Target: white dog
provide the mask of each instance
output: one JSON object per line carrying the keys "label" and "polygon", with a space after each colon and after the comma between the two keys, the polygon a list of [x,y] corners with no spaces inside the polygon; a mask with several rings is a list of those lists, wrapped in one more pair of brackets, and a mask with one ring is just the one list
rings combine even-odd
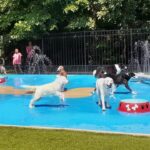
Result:
{"label": "white dog", "polygon": [[35,93],[33,97],[30,102],[29,107],[32,108],[34,107],[34,103],[39,100],[42,96],[50,94],[50,95],[54,95],[59,96],[62,101],[64,101],[64,94],[61,92],[63,87],[64,87],[64,85],[68,83],[68,81],[66,77],[62,76],[57,76],[56,80],[48,84],[46,84],[38,86],[23,86],[23,87],[28,89],[35,90]]}
{"label": "white dog", "polygon": [[[97,79],[96,84],[96,91],[98,95],[100,100],[99,100],[98,104],[101,105],[102,105],[102,110],[105,111],[107,106],[108,109],[110,106],[108,100],[109,100],[109,96],[112,94],[113,94],[114,83],[112,78],[108,77],[105,78],[101,78]],[[106,101],[106,105],[105,103]]]}

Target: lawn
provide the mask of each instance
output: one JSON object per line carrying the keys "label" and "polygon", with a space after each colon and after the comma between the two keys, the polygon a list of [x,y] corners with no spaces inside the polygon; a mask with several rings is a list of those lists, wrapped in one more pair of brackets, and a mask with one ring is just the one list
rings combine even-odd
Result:
{"label": "lawn", "polygon": [[110,134],[94,133],[88,132],[72,131],[58,130],[36,129],[23,128],[7,127],[0,127],[0,150],[53,150],[148,150],[150,147],[150,137],[143,137],[124,135],[114,135]]}

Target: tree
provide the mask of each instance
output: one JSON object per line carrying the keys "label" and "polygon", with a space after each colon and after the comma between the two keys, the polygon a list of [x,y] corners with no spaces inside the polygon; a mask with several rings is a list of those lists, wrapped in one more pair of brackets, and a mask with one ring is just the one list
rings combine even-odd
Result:
{"label": "tree", "polygon": [[[58,15],[62,12],[60,5],[61,7],[61,5],[60,1],[50,0],[43,0],[45,1],[37,0],[31,0],[33,1],[27,0],[2,0],[0,3],[0,14],[1,12],[0,19],[0,32],[4,34],[8,34],[14,39],[22,38],[26,37],[30,35],[35,35],[33,36],[39,35],[43,33],[45,34],[49,32],[58,28],[57,25],[59,22],[60,24],[63,19],[63,17]],[[56,12],[55,10],[57,10],[57,14]]]}
{"label": "tree", "polygon": [[10,38],[15,39],[23,39],[32,36],[38,37],[42,35],[48,34],[53,31],[57,32],[64,31],[83,30],[106,29],[112,29],[129,28],[146,27],[150,27],[150,8],[149,10],[150,4],[150,0],[0,0],[0,34],[8,34]]}

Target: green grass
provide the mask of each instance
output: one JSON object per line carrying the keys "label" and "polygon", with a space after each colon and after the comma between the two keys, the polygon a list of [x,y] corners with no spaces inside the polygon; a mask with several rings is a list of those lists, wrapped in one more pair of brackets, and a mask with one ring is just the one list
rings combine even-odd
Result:
{"label": "green grass", "polygon": [[98,133],[83,132],[73,131],[57,130],[35,129],[22,128],[8,127],[0,127],[0,150],[146,150],[150,149],[150,137],[140,137],[136,136],[120,135],[102,134]]}

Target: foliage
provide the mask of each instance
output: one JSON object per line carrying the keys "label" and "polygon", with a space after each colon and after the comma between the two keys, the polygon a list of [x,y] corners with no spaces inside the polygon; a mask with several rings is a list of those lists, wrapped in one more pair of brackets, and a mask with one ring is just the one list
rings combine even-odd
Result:
{"label": "foliage", "polygon": [[87,30],[92,30],[101,28],[104,29],[132,28],[145,27],[150,27],[150,8],[149,10],[150,4],[150,0],[0,0],[0,34],[8,34],[13,39],[19,39],[26,38],[30,36],[39,36],[47,34],[53,31],[60,31]]}

